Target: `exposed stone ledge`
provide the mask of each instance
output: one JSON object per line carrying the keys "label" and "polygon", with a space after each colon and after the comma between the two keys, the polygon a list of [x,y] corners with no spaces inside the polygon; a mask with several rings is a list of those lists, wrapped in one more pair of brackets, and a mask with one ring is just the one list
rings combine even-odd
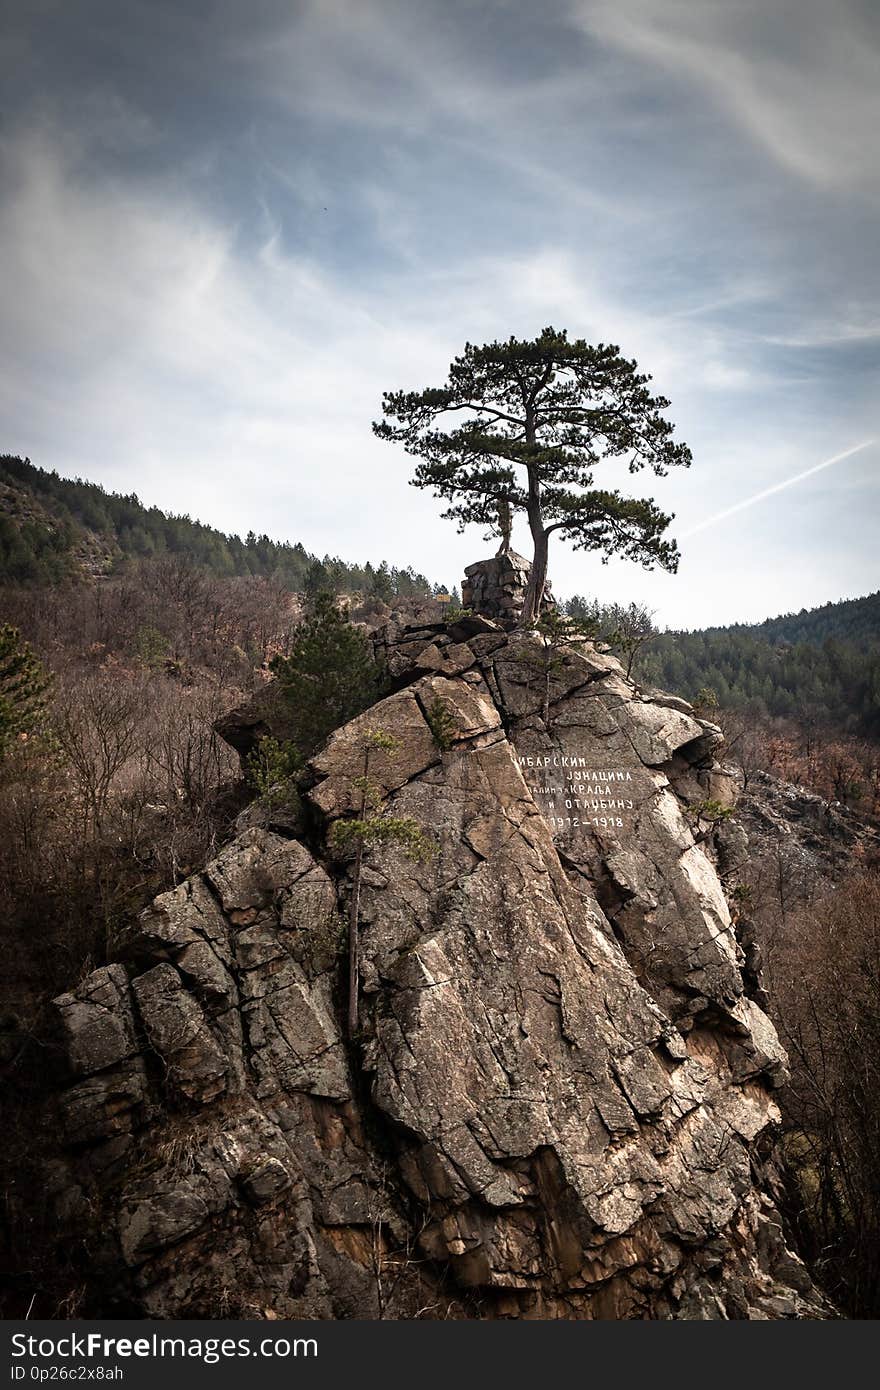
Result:
{"label": "exposed stone ledge", "polygon": [[[68,1075],[56,1106],[67,1139],[50,1187],[64,1231],[88,1233],[92,1296],[155,1316],[375,1317],[378,1259],[403,1261],[393,1317],[442,1306],[463,1317],[734,1318],[824,1317],[828,1310],[782,1238],[778,1217],[759,1177],[764,1140],[778,1118],[771,1090],[784,1077],[785,1059],[769,1020],[744,989],[743,960],[714,864],[694,835],[687,802],[719,775],[717,733],[681,702],[636,689],[613,658],[589,644],[567,649],[548,693],[537,673],[535,638],[479,620],[471,634],[437,625],[377,631],[376,644],[395,659],[399,690],[333,734],[311,764],[309,841],[249,827],[200,873],[156,901],[126,935],[122,961],[94,973],[56,1003]],[[339,1023],[348,866],[328,853],[329,827],[356,807],[363,734],[373,727],[395,734],[396,747],[378,751],[369,771],[395,815],[414,817],[435,840],[437,855],[417,864],[389,846],[369,851],[361,888],[362,1038],[349,1045]],[[271,689],[229,726],[230,742],[275,731]],[[441,699],[455,727],[447,749],[438,748],[426,714]]]}

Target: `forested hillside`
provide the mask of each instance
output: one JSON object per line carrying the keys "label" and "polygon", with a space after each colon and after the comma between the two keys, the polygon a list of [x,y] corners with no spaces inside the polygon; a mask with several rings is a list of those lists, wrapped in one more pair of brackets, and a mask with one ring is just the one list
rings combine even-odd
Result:
{"label": "forested hillside", "polygon": [[846,731],[880,737],[880,593],[773,619],[751,627],[739,625],[696,632],[662,632],[641,650],[637,668],[640,678],[694,699],[704,690],[711,690],[722,709],[751,709],[760,714],[799,717],[806,715]]}
{"label": "forested hillside", "polygon": [[411,569],[400,570],[383,563],[352,564],[328,555],[320,559],[306,551],[302,544],[271,540],[267,535],[232,536],[187,517],[145,506],[135,494],[109,493],[98,484],[68,479],[36,467],[24,458],[0,455],[0,584],[39,585],[115,573],[128,561],[167,556],[182,558],[218,577],[252,576],[272,579],[291,591],[356,590],[381,597],[426,595],[441,588]]}
{"label": "forested hillside", "polygon": [[830,638],[866,645],[877,642],[880,635],[880,591],[861,598],[830,602],[813,609],[802,609],[797,613],[786,614],[752,625],[732,625],[727,632],[748,634],[764,638],[775,645],[787,643],[821,643]]}
{"label": "forested hillside", "polygon": [[[134,562],[171,558],[183,561],[216,578],[263,578],[294,592],[354,591],[384,599],[428,595],[447,589],[410,568],[397,570],[386,562],[353,564],[336,557],[311,555],[301,543],[275,541],[264,535],[231,536],[188,517],[145,506],[135,494],[110,493],[97,484],[63,478],[15,456],[0,456],[0,585],[36,587],[121,573]],[[838,731],[880,737],[880,592],[859,599],[846,600],[748,625],[658,634],[639,648],[633,669],[641,679],[693,699],[710,690],[721,708],[828,723]],[[618,613],[617,607],[575,599],[567,606],[599,612]]]}

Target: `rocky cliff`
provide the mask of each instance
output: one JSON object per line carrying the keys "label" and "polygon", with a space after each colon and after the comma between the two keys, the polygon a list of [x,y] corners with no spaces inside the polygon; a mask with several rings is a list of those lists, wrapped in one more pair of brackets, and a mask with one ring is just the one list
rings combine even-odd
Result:
{"label": "rocky cliff", "polygon": [[[87,1307],[163,1316],[770,1319],[827,1315],[801,1263],[787,1250],[765,1173],[786,1061],[769,1020],[757,1005],[699,811],[731,797],[731,782],[716,760],[721,735],[678,699],[636,689],[613,658],[588,644],[548,654],[535,634],[506,633],[480,617],[415,630],[388,623],[377,636],[397,690],[334,734],[310,765],[304,816],[261,811],[204,871],[158,899],[131,929],[118,962],[95,972],[55,1002],[66,1072],[55,1103],[64,1149],[48,1178],[48,1193],[67,1241],[81,1240]],[[369,849],[360,880],[361,1032],[344,1034],[345,919],[351,901],[352,861],[333,850],[332,825],[359,810],[364,740],[378,729],[395,740],[374,750],[369,771],[386,815],[415,820],[434,847],[419,860],[392,842]],[[239,749],[272,728],[272,696],[228,723]]]}
{"label": "rocky cliff", "polygon": [[778,877],[780,858],[783,864],[786,879],[794,887],[799,881],[804,892],[791,894],[807,901],[835,886],[846,873],[880,864],[880,831],[875,821],[837,801],[832,801],[761,770],[750,776],[736,803],[736,821],[746,835],[748,844],[737,851],[742,862],[746,855],[755,862],[774,860]]}

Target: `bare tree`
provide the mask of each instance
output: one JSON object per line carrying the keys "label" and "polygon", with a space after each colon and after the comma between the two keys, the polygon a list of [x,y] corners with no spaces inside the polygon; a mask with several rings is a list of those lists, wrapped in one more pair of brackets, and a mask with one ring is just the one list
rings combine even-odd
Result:
{"label": "bare tree", "polygon": [[611,647],[621,655],[625,663],[626,675],[630,679],[635,660],[648,642],[658,634],[653,622],[654,611],[632,601],[629,605],[610,604],[603,611],[603,635]]}
{"label": "bare tree", "polygon": [[872,1318],[880,1314],[880,876],[874,873],[851,879],[823,900],[792,915],[778,948],[773,991],[774,1008],[792,1061],[792,1081],[784,1097],[787,1155],[793,1179],[793,1206],[800,1233],[816,1271],[834,1297],[853,1318]]}
{"label": "bare tree", "polygon": [[143,715],[146,686],[144,682],[103,674],[91,676],[74,683],[68,682],[59,690],[54,725],[58,742],[77,780],[85,824],[99,830],[103,827],[111,792],[119,775],[141,746],[143,734]]}

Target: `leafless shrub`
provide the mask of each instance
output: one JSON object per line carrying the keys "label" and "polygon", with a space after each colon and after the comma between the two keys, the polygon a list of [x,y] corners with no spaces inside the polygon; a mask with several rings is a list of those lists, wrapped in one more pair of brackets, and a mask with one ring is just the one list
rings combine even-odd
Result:
{"label": "leafless shrub", "polygon": [[792,1080],[783,1098],[793,1212],[806,1254],[833,1297],[854,1318],[872,1318],[880,1314],[880,875],[871,873],[850,879],[823,900],[790,914],[776,941],[772,996],[773,1006],[792,1064]]}

